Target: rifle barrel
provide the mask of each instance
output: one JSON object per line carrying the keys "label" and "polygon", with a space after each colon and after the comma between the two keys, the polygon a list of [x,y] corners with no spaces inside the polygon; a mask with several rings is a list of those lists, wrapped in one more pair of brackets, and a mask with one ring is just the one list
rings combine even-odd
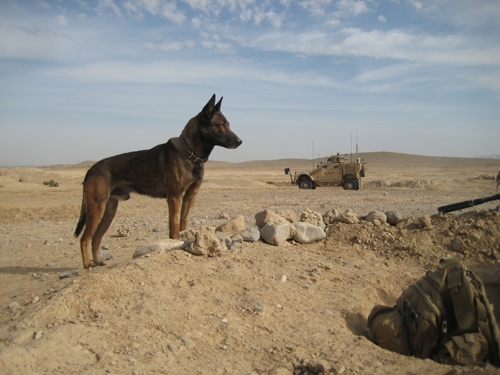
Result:
{"label": "rifle barrel", "polygon": [[438,212],[446,213],[459,210],[485,203],[494,200],[500,200],[500,194],[495,194],[495,195],[487,197],[470,200],[465,201],[452,204],[439,207],[438,208]]}

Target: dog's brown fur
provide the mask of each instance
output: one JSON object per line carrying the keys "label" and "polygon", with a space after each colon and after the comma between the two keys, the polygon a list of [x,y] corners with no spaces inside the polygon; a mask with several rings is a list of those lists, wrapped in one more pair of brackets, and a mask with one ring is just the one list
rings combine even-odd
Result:
{"label": "dog's brown fur", "polygon": [[[172,138],[166,143],[147,150],[132,152],[110,157],[99,161],[88,170],[83,183],[83,197],[81,211],[75,234],[77,238],[85,226],[80,242],[84,268],[104,265],[99,256],[99,249],[102,237],[108,229],[115,215],[120,200],[128,200],[132,192],[159,198],[167,198],[169,213],[169,234],[172,239],[178,238],[179,232],[186,229],[189,214],[194,204],[196,195],[201,185],[204,174],[204,165],[215,145],[231,149],[237,148],[242,142],[235,133],[230,130],[229,123],[220,111],[222,98],[215,105],[215,93],[200,113],[189,121],[179,137]],[[93,261],[89,260],[88,247],[91,240]]]}

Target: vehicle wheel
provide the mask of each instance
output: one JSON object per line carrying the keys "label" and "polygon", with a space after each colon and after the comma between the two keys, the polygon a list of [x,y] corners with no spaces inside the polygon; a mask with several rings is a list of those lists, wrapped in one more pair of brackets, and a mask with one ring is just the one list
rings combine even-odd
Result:
{"label": "vehicle wheel", "polygon": [[360,175],[361,177],[365,177],[366,173],[365,165],[364,164],[361,166]]}
{"label": "vehicle wheel", "polygon": [[312,182],[309,180],[307,179],[303,179],[299,181],[299,188],[302,189],[312,189]]}
{"label": "vehicle wheel", "polygon": [[344,190],[356,190],[358,189],[358,185],[356,181],[354,180],[346,180],[344,183],[343,188],[344,186]]}

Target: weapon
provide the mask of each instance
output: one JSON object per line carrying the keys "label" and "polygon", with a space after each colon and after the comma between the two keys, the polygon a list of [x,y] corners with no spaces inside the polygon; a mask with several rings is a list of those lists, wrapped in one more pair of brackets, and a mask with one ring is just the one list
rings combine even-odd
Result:
{"label": "weapon", "polygon": [[438,212],[446,213],[459,210],[485,203],[491,201],[496,200],[500,200],[500,194],[497,194],[487,197],[470,200],[452,204],[439,207],[438,208]]}

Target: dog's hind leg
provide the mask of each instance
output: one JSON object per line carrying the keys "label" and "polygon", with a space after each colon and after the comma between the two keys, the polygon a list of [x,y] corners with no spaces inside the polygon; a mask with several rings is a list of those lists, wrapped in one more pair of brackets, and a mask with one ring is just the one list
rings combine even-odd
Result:
{"label": "dog's hind leg", "polygon": [[102,238],[108,229],[112,222],[115,216],[119,202],[119,198],[115,196],[111,196],[106,205],[105,211],[103,216],[92,238],[92,249],[93,263],[98,266],[103,266],[106,264],[100,260],[99,253],[100,246]]}
{"label": "dog's hind leg", "polygon": [[107,182],[98,177],[91,177],[85,181],[84,191],[85,197],[85,214],[86,220],[85,225],[85,229],[80,239],[81,250],[84,268],[86,269],[95,265],[90,261],[88,251],[90,243],[104,215],[110,195]]}
{"label": "dog's hind leg", "polygon": [[[91,203],[87,202],[87,219],[85,229],[80,239],[82,257],[83,261],[84,268],[86,269],[96,265],[90,261],[88,251],[90,242],[91,242],[98,227],[101,219],[105,210],[104,204],[99,205],[94,202]],[[95,242],[92,240],[92,246]]]}

